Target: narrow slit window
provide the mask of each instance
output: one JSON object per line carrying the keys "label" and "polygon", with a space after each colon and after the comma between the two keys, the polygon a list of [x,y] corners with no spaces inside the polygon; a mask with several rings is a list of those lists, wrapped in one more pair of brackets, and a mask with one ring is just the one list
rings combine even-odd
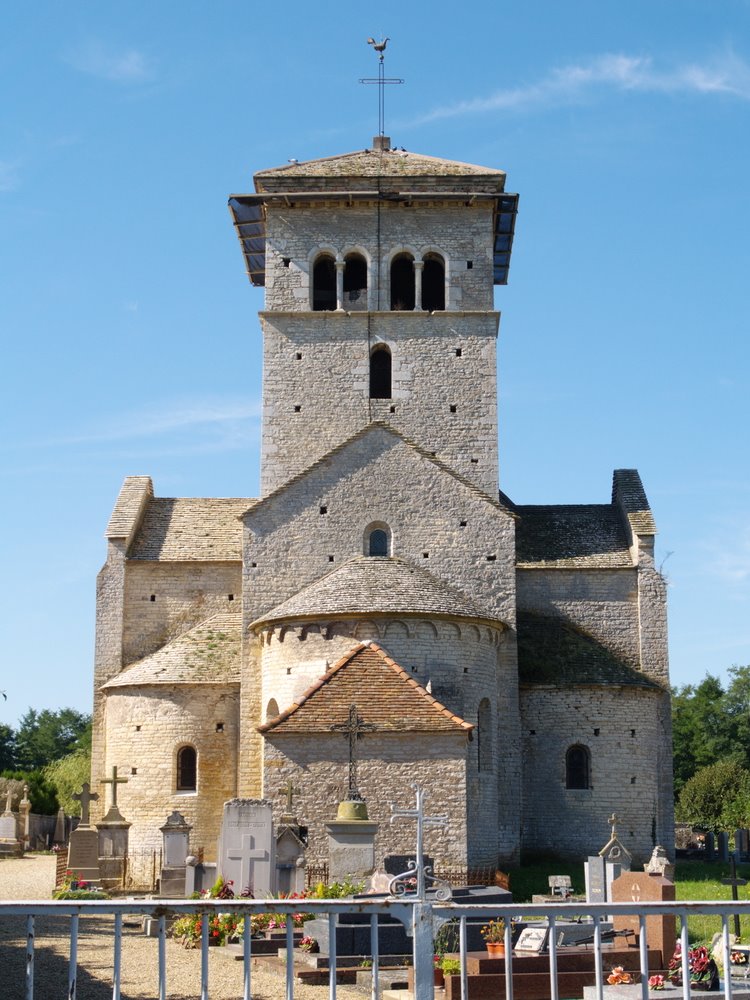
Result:
{"label": "narrow slit window", "polygon": [[370,399],[390,399],[392,391],[392,360],[390,350],[384,345],[379,345],[372,350],[370,357]]}

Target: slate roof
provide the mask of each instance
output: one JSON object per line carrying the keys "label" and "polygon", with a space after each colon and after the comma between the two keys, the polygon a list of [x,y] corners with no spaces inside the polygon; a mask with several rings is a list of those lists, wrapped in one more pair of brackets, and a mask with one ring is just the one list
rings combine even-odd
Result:
{"label": "slate roof", "polygon": [[294,163],[260,171],[255,174],[256,189],[260,192],[268,190],[264,182],[278,179],[376,177],[448,177],[452,176],[486,178],[492,182],[494,190],[501,191],[506,175],[502,170],[396,149],[382,150],[364,149],[344,154]]}
{"label": "slate roof", "polygon": [[638,687],[661,690],[658,684],[620,659],[593,637],[568,621],[519,610],[517,618],[519,678],[521,685],[538,685],[565,688],[576,686],[619,686]]}
{"label": "slate roof", "polygon": [[252,498],[151,498],[147,505],[142,522],[128,553],[129,559],[167,561],[240,561],[242,557],[242,525],[239,518],[253,502]]}
{"label": "slate roof", "polygon": [[154,653],[134,663],[104,685],[103,690],[124,687],[161,684],[240,684],[242,615],[225,613],[213,616],[179,636]]}
{"label": "slate roof", "polygon": [[619,504],[625,513],[632,529],[636,534],[656,534],[656,526],[640,476],[636,469],[622,469],[614,471],[613,477],[612,498],[613,504]]}
{"label": "slate roof", "polygon": [[617,507],[608,505],[518,505],[513,509],[520,518],[516,525],[516,562],[520,568],[620,568],[633,566],[623,519]]}
{"label": "slate roof", "polygon": [[127,476],[123,483],[114,506],[113,511],[106,529],[105,536],[110,539],[121,539],[130,540],[134,531],[137,527],[145,506],[153,496],[153,486],[151,478],[147,476]]}
{"label": "slate roof", "polygon": [[468,597],[427,571],[397,557],[357,556],[307,586],[291,598],[264,614],[254,622],[253,626],[274,621],[300,619],[323,615],[398,614],[461,617],[486,620],[493,617]]}
{"label": "slate roof", "polygon": [[429,694],[409,673],[400,666],[375,642],[358,643],[322,677],[302,694],[298,700],[278,716],[258,727],[258,732],[282,735],[298,733],[331,733],[332,726],[346,723],[351,704],[356,704],[359,717],[378,732],[471,732],[474,726],[453,713]]}

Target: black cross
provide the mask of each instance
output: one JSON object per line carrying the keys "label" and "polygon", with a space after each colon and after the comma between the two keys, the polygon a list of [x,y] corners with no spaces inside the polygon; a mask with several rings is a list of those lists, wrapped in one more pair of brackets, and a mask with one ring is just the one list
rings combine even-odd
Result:
{"label": "black cross", "polygon": [[385,43],[381,42],[375,49],[379,53],[378,74],[378,78],[359,78],[359,84],[377,84],[379,91],[379,135],[384,136],[384,106],[385,84],[404,84],[403,78],[386,78],[384,75],[384,57]]}
{"label": "black cross", "polygon": [[[722,884],[731,886],[733,901],[738,901],[738,886],[742,886],[747,884],[747,879],[737,876],[735,854],[730,855],[731,877],[721,879]],[[734,915],[735,936],[738,940],[741,935],[739,914]]]}
{"label": "black cross", "polygon": [[362,797],[357,788],[357,771],[356,742],[364,733],[372,731],[377,727],[373,725],[364,723],[358,715],[356,705],[352,704],[349,709],[347,723],[330,726],[332,731],[344,733],[348,738],[349,744],[349,780],[348,797],[349,801],[363,801]]}

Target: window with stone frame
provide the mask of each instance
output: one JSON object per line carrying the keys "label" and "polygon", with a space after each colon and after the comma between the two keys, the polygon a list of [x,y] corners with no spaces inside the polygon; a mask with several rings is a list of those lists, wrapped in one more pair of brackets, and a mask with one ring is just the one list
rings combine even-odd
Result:
{"label": "window with stone frame", "polygon": [[371,399],[390,399],[392,395],[392,354],[386,345],[376,345],[371,352],[370,359],[369,395]]}
{"label": "window with stone frame", "polygon": [[422,276],[422,308],[427,311],[445,311],[445,266],[443,258],[435,253],[429,253],[424,258],[424,266]]}
{"label": "window with stone frame", "polygon": [[363,255],[354,252],[346,255],[343,278],[344,308],[348,310],[358,309],[367,310],[367,289],[368,285],[367,262]]}
{"label": "window with stone frame", "polygon": [[176,787],[177,791],[197,791],[197,756],[195,748],[190,745],[185,745],[180,748],[177,753],[177,768]]}
{"label": "window with stone frame", "polygon": [[566,789],[587,789],[591,788],[590,761],[590,750],[585,746],[577,744],[568,748],[566,755]]}
{"label": "window with stone frame", "polygon": [[313,269],[312,306],[313,311],[334,311],[336,307],[336,271],[334,258],[331,254],[323,253],[318,256],[314,262]]}
{"label": "window with stone frame", "polygon": [[383,556],[387,557],[389,554],[389,540],[387,531],[381,528],[375,528],[369,532],[367,551],[367,556]]}
{"label": "window with stone frame", "polygon": [[268,703],[266,709],[266,721],[276,718],[280,714],[278,704],[275,698],[271,698]]}
{"label": "window with stone frame", "polygon": [[390,270],[390,307],[392,311],[413,311],[415,307],[415,277],[413,257],[407,253],[399,253],[392,259]]}

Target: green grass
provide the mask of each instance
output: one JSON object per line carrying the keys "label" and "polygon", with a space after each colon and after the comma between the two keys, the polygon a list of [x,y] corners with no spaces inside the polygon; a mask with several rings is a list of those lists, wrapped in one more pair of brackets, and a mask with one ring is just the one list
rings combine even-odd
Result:
{"label": "green grass", "polygon": [[[553,874],[567,874],[571,876],[574,894],[585,894],[584,863],[571,863],[552,858],[536,860],[517,868],[509,869],[511,891],[515,902],[530,902],[533,894],[549,894],[548,877]],[[731,900],[731,887],[721,884],[721,878],[730,876],[729,864],[721,862],[710,862],[686,861],[676,864],[675,879],[677,900],[697,900],[726,901]],[[698,914],[689,917],[689,937],[692,944],[710,944],[713,935],[721,930],[721,918]],[[741,934],[744,941],[750,941],[750,916],[741,918]],[[736,873],[750,881],[750,864],[739,864]],[[750,899],[750,885],[737,889],[740,900]],[[730,933],[734,928],[734,922],[730,920]]]}

